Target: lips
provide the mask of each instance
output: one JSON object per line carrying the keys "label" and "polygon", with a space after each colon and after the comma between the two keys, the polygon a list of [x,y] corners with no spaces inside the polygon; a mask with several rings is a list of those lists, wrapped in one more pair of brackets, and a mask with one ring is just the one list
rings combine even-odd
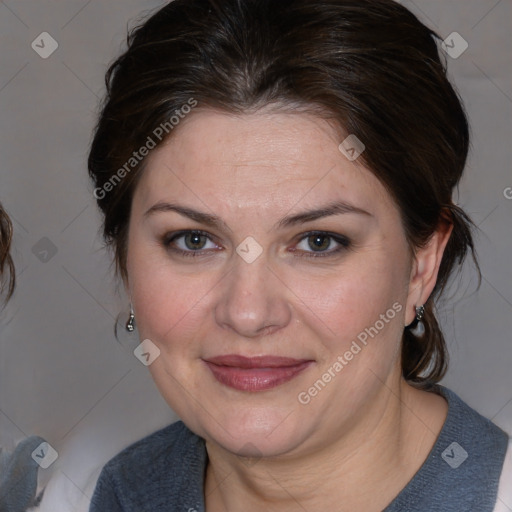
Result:
{"label": "lips", "polygon": [[312,364],[313,360],[297,359],[287,357],[267,356],[247,357],[233,354],[209,358],[204,361],[218,382],[232,388],[242,391],[264,391],[275,387],[291,380]]}

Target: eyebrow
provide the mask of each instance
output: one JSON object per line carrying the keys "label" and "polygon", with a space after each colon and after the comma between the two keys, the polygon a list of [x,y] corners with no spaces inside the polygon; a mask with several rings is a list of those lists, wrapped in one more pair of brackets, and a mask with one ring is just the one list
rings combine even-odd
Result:
{"label": "eyebrow", "polygon": [[219,229],[220,228],[224,228],[225,230],[232,231],[221,218],[217,216],[172,203],[164,202],[158,202],[150,208],[144,213],[144,217],[146,218],[158,212],[175,212],[183,216],[202,224]]}
{"label": "eyebrow", "polygon": [[[367,211],[343,201],[337,201],[329,204],[319,209],[309,210],[293,215],[287,216],[276,223],[278,228],[284,228],[330,216],[344,214],[358,214],[372,217],[373,215]],[[158,202],[147,210],[144,214],[145,218],[160,212],[175,212],[181,215],[204,225],[215,228],[222,228],[226,230],[231,231],[227,224],[218,216],[200,211],[173,203],[163,202]]]}
{"label": "eyebrow", "polygon": [[295,215],[288,216],[280,220],[277,224],[278,228],[288,227],[294,225],[312,221],[322,218],[335,215],[346,214],[358,214],[372,217],[373,215],[367,211],[348,203],[342,201],[338,201],[329,204],[321,208],[302,212]]}

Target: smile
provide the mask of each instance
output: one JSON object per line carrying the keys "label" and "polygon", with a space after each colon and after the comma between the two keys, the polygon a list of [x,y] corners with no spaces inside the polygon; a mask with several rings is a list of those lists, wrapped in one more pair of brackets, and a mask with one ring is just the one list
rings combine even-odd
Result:
{"label": "smile", "polygon": [[313,361],[271,356],[262,356],[249,358],[237,355],[228,355],[215,357],[204,361],[218,382],[237,390],[254,392],[268,390],[291,380],[313,363]]}

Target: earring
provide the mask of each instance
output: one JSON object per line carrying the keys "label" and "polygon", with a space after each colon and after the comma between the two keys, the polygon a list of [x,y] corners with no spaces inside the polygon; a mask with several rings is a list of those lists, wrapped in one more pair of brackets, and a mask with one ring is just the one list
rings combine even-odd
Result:
{"label": "earring", "polygon": [[132,305],[130,302],[130,311],[129,318],[125,326],[127,331],[131,333],[132,332],[135,330],[135,317]]}
{"label": "earring", "polygon": [[424,324],[422,320],[425,312],[424,306],[415,306],[416,315],[414,323],[416,324],[411,329],[411,333],[416,337],[421,338],[425,332],[425,328]]}

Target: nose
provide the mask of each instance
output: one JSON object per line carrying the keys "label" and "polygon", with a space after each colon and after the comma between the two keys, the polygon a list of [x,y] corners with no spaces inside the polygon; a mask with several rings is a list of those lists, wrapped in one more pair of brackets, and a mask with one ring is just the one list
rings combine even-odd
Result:
{"label": "nose", "polygon": [[267,261],[262,254],[255,262],[248,263],[236,255],[231,271],[225,277],[222,283],[219,298],[215,308],[215,317],[217,324],[223,328],[233,331],[240,336],[248,338],[254,338],[271,334],[288,325],[291,319],[291,309],[287,297],[288,290],[286,286],[269,266]]}

